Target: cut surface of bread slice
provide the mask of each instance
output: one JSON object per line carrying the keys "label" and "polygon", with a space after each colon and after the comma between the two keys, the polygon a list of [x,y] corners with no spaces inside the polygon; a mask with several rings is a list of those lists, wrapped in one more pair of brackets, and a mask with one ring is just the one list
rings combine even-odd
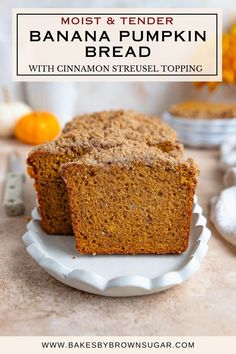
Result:
{"label": "cut surface of bread slice", "polygon": [[198,174],[198,169],[192,160],[185,161],[180,158],[171,157],[167,154],[154,148],[145,149],[143,145],[117,147],[107,151],[96,152],[75,162],[65,164],[62,169],[62,175],[67,187],[74,233],[76,241],[76,247],[81,254],[155,254],[178,253],[185,251],[188,245],[192,212],[193,200]]}

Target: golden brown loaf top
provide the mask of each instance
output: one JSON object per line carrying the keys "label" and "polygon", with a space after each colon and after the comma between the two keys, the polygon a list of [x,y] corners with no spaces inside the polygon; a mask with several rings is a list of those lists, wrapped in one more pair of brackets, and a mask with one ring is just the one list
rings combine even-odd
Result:
{"label": "golden brown loaf top", "polygon": [[142,163],[143,165],[150,166],[159,165],[160,168],[175,169],[188,169],[188,171],[192,171],[193,175],[198,176],[199,171],[198,167],[192,159],[190,158],[186,160],[179,156],[164,152],[156,147],[151,146],[138,142],[128,142],[124,145],[118,146],[108,149],[98,150],[94,150],[80,158],[71,162],[66,163],[63,167],[63,172],[72,165],[76,165],[78,164],[92,166],[101,166],[105,167],[109,165],[117,165],[127,167],[133,166],[136,163]]}
{"label": "golden brown loaf top", "polygon": [[187,101],[183,102],[177,104],[170,107],[169,112],[173,115],[177,117],[189,118],[196,119],[213,119],[236,118],[236,104],[213,103],[201,101]]}
{"label": "golden brown loaf top", "polygon": [[112,110],[104,111],[81,115],[76,117],[66,124],[63,130],[63,133],[76,129],[77,130],[89,130],[100,129],[105,130],[110,127],[113,127],[117,129],[122,130],[130,128],[136,131],[153,134],[153,130],[157,128],[160,134],[168,134],[172,136],[176,136],[175,132],[168,126],[157,117],[148,116],[148,115],[131,110],[124,110]]}
{"label": "golden brown loaf top", "polygon": [[129,110],[120,110],[118,111],[107,111],[84,115],[74,119],[66,125],[61,136],[57,139],[51,142],[38,146],[31,151],[29,157],[38,152],[43,153],[55,153],[72,152],[81,154],[81,149],[86,153],[95,150],[107,149],[118,146],[126,145],[128,141],[131,145],[131,143],[139,142],[148,146],[154,146],[165,152],[171,152],[182,155],[183,151],[183,147],[178,140],[173,129],[167,125],[158,118],[152,118],[142,114]]}

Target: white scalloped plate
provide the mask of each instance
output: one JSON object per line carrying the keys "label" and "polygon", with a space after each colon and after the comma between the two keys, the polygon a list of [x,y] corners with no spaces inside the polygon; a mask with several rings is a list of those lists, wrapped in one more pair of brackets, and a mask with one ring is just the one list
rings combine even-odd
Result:
{"label": "white scalloped plate", "polygon": [[28,252],[39,265],[55,278],[61,282],[71,287],[92,293],[107,296],[117,296],[117,297],[145,295],[161,291],[182,283],[198,270],[208,248],[207,244],[211,234],[209,230],[206,226],[206,219],[202,214],[202,210],[195,199],[193,210],[193,216],[191,230],[190,242],[187,251],[180,255],[99,255],[93,256],[81,255],[74,249],[74,236],[54,236],[48,235],[41,229],[39,212],[36,207],[32,213],[32,219],[27,226],[28,231],[24,234],[23,239]]}

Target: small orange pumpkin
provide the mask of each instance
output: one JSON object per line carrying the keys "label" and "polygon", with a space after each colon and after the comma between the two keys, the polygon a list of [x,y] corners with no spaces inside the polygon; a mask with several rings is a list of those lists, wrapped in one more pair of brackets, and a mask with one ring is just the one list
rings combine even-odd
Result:
{"label": "small orange pumpkin", "polygon": [[14,131],[16,138],[24,143],[31,144],[35,145],[44,143],[44,142],[52,140],[57,137],[60,132],[60,125],[57,119],[53,114],[46,112],[33,112],[28,114],[21,117],[16,123]]}

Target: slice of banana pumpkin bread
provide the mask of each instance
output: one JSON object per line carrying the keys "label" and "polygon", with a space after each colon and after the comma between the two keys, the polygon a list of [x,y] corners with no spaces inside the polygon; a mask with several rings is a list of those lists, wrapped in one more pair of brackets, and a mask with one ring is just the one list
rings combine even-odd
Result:
{"label": "slice of banana pumpkin bread", "polygon": [[66,163],[75,161],[90,153],[102,151],[108,151],[113,148],[134,143],[142,143],[148,148],[152,147],[167,153],[173,156],[182,156],[183,152],[183,147],[179,142],[174,131],[164,123],[157,118],[151,118],[145,115],[132,111],[128,111],[119,110],[95,113],[90,115],[84,115],[74,119],[66,125],[62,135],[58,139],[35,148],[30,153],[27,161],[29,174],[34,180],[34,184],[37,194],[41,216],[43,229],[49,234],[72,234],[72,228],[68,196],[65,184],[61,176],[61,166]]}
{"label": "slice of banana pumpkin bread", "polygon": [[89,154],[77,161],[65,164],[62,169],[62,175],[67,187],[74,233],[76,241],[76,247],[81,254],[155,254],[178,253],[185,251],[188,245],[192,213],[193,199],[197,181],[198,169],[191,159],[185,161],[180,157],[172,156],[154,147],[149,147],[144,143],[129,142],[125,145],[114,147],[108,150],[97,151]]}

